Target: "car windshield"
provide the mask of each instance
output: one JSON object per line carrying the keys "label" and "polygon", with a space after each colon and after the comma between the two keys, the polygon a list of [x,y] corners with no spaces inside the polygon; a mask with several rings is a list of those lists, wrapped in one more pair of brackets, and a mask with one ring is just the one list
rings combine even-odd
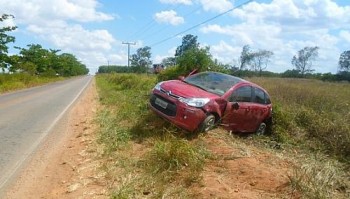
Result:
{"label": "car windshield", "polygon": [[243,81],[242,79],[229,75],[220,73],[212,72],[202,72],[204,73],[199,73],[188,77],[184,79],[184,82],[200,88],[207,91],[218,95],[221,96],[225,93],[233,86],[239,82]]}

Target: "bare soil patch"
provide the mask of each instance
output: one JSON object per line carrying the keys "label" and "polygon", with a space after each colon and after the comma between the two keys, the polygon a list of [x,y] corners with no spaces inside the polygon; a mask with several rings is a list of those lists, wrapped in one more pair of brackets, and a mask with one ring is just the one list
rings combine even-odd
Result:
{"label": "bare soil patch", "polygon": [[20,173],[17,181],[13,184],[5,195],[6,198],[106,198],[107,191],[104,182],[104,174],[99,168],[100,163],[98,157],[96,138],[96,126],[93,121],[98,107],[98,101],[95,83],[94,80],[91,84],[71,109],[66,118],[58,124],[54,132],[47,137],[43,144],[32,157],[27,167]]}
{"label": "bare soil patch", "polygon": [[283,159],[268,151],[259,149],[253,146],[247,145],[227,135],[229,133],[217,129],[207,135],[205,139],[206,144],[215,158],[207,163],[202,174],[203,179],[201,185],[193,187],[195,194],[198,198],[235,198],[239,199],[246,198],[252,199],[265,198],[299,198],[300,196],[291,189],[288,176],[291,173],[292,163],[287,160]]}

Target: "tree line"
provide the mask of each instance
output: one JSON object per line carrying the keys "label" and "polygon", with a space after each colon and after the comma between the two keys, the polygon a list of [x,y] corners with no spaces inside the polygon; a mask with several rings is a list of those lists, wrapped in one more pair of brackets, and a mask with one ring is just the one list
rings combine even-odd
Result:
{"label": "tree line", "polygon": [[[0,66],[3,72],[8,71],[11,73],[26,73],[31,75],[48,76],[74,76],[87,74],[89,71],[84,64],[81,63],[73,54],[65,53],[60,53],[60,50],[48,49],[44,49],[41,45],[37,44],[31,44],[27,45],[27,48],[15,47],[19,50],[19,54],[13,55],[8,55],[9,44],[15,42],[15,37],[8,35],[9,32],[16,30],[17,26],[8,26],[6,27],[0,28]],[[4,14],[0,16],[0,23],[6,20],[15,17],[12,15]]]}
{"label": "tree line", "polygon": [[[288,70],[282,73],[275,73],[267,71],[266,70],[274,54],[273,52],[265,49],[254,50],[248,45],[243,46],[240,56],[237,59],[232,65],[220,63],[218,60],[214,59],[210,53],[210,48],[207,46],[201,47],[197,36],[189,34],[182,37],[182,43],[176,49],[174,56],[164,58],[161,63],[161,65],[168,69],[160,73],[160,79],[167,79],[176,78],[180,75],[185,75],[196,69],[202,71],[206,70],[222,72],[238,76],[267,76],[280,77],[303,78],[312,78],[331,81],[340,81],[345,80],[350,81],[350,51],[345,51],[340,55],[338,64],[339,66],[338,74],[324,73],[326,74],[315,73],[313,66],[313,62],[317,59],[319,47],[315,46],[307,46],[299,50],[291,59],[291,63],[295,68],[292,70]],[[99,73],[120,72],[147,72],[152,64],[151,57],[151,48],[147,46],[138,49],[131,57],[131,66],[130,68],[123,66],[100,66],[98,71]]]}

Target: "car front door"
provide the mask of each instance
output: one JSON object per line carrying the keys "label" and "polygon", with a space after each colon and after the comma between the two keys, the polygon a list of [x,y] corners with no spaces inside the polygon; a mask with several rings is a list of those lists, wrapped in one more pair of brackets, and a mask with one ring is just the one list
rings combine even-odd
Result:
{"label": "car front door", "polygon": [[242,86],[233,91],[231,95],[228,100],[227,106],[223,117],[222,118],[222,124],[227,130],[231,130],[235,132],[252,132],[256,130],[255,128],[256,124],[256,119],[254,115],[254,109],[252,101],[253,97],[253,91],[251,86]]}

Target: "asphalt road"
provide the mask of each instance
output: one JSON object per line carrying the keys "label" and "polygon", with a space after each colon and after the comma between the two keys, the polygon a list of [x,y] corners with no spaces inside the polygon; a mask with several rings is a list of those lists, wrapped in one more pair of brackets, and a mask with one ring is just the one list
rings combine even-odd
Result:
{"label": "asphalt road", "polygon": [[43,139],[55,128],[55,124],[63,117],[66,112],[89,84],[92,80],[92,76],[85,76],[42,86],[33,88],[7,94],[0,95],[0,192],[11,179],[22,165],[33,153]]}

